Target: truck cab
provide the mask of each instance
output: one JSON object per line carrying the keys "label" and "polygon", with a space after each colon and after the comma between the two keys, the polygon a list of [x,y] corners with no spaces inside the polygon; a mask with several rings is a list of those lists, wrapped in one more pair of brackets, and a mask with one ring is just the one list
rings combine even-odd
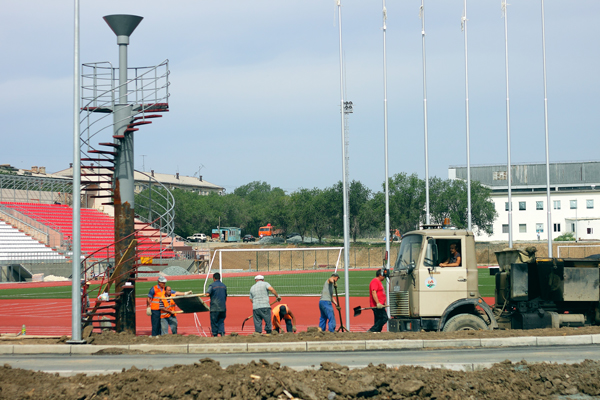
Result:
{"label": "truck cab", "polygon": [[[478,286],[478,275],[473,232],[463,230],[434,228],[410,232],[403,236],[397,260],[390,274],[390,314],[389,331],[419,331],[423,330],[438,331],[442,330],[447,331],[469,329],[491,329],[498,326],[490,308],[480,296]],[[455,247],[460,256],[460,264],[456,266],[440,266],[456,256],[451,254],[451,246]]]}

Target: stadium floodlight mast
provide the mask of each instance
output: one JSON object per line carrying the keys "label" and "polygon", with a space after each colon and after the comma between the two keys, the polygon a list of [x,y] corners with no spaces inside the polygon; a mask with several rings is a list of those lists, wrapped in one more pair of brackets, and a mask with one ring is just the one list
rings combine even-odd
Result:
{"label": "stadium floodlight mast", "polygon": [[73,109],[73,169],[72,174],[73,184],[72,197],[73,205],[72,228],[72,321],[72,329],[71,340],[67,343],[76,344],[82,344],[87,342],[82,339],[81,324],[81,284],[80,286],[81,271],[80,208],[80,115],[80,35],[79,22],[80,18],[79,5],[79,0],[75,0],[74,5],[74,74]]}
{"label": "stadium floodlight mast", "polygon": [[548,122],[548,111],[546,75],[546,54],[545,33],[544,0],[541,0],[542,33],[543,64],[544,103],[545,131],[546,170],[547,192],[547,221],[548,243],[548,257],[553,257],[552,238],[552,233],[551,229],[552,225],[551,208],[550,179],[549,156],[549,145]]}
{"label": "stadium floodlight mast", "polygon": [[423,75],[423,91],[424,127],[424,138],[425,160],[425,169],[426,191],[426,224],[430,225],[430,213],[429,190],[429,173],[428,150],[428,127],[427,104],[427,95],[426,72],[426,56],[425,31],[424,0],[421,0],[421,3],[419,15],[422,23],[422,53]]}
{"label": "stadium floodlight mast", "polygon": [[472,219],[471,196],[471,182],[470,159],[470,129],[469,106],[469,96],[468,73],[468,55],[467,32],[467,0],[464,0],[464,6],[463,15],[461,21],[461,25],[464,35],[465,72],[465,86],[466,100],[465,104],[466,130],[466,144],[467,166],[467,204],[468,202],[467,210],[468,230],[472,232]]}
{"label": "stadium floodlight mast", "polygon": [[508,197],[508,220],[509,248],[513,248],[512,225],[512,209],[511,186],[511,152],[510,129],[510,112],[509,89],[509,74],[508,51],[507,19],[507,7],[506,0],[502,0],[501,5],[504,21],[505,45],[505,64],[506,86],[506,118],[507,140],[507,175]]}
{"label": "stadium floodlight mast", "polygon": [[[382,27],[383,35],[383,78],[384,100],[384,151],[385,173],[385,218],[386,240],[386,255],[384,268],[389,271],[390,268],[389,260],[390,256],[390,226],[389,203],[389,180],[388,157],[388,131],[387,98],[387,70],[386,47],[387,12],[385,0],[382,0],[382,11],[383,23]],[[389,279],[386,279],[387,286],[386,291],[386,304],[390,304],[389,291]],[[386,310],[389,318],[390,314],[390,311],[388,307]]]}
{"label": "stadium floodlight mast", "polygon": [[341,0],[337,0],[338,16],[339,42],[340,76],[340,94],[341,98],[340,105],[341,124],[342,146],[343,197],[343,223],[344,245],[344,272],[345,294],[346,292],[345,300],[346,328],[350,331],[350,316],[349,293],[349,231],[348,198],[348,183],[346,177],[347,163],[345,145],[345,132],[344,93],[343,64],[342,29]]}

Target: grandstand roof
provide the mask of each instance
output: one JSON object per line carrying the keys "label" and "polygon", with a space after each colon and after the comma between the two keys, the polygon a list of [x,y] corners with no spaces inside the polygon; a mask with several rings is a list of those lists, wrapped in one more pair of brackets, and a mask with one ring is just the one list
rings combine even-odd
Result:
{"label": "grandstand roof", "polygon": [[[224,193],[225,189],[222,187],[207,181],[201,179],[201,178],[185,176],[177,174],[170,174],[156,173],[153,171],[146,173],[135,171],[134,174],[134,178],[136,182],[148,182],[148,176],[153,176],[157,181],[170,188],[179,188],[185,190],[197,192],[203,194],[207,194],[210,192],[216,192],[220,194]],[[53,175],[72,178],[72,167],[59,171]]]}

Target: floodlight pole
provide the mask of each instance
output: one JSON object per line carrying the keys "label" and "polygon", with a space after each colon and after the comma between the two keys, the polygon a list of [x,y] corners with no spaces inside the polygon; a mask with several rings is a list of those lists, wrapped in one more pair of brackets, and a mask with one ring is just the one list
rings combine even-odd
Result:
{"label": "floodlight pole", "polygon": [[348,198],[348,183],[346,177],[346,173],[347,167],[346,163],[345,136],[345,126],[344,99],[343,64],[342,29],[341,4],[341,0],[337,0],[338,14],[339,42],[340,76],[340,93],[341,97],[340,106],[341,123],[343,174],[343,221],[344,247],[345,299],[346,323],[346,328],[350,331],[350,315],[349,292],[349,231]]}
{"label": "floodlight pole", "polygon": [[[548,106],[547,91],[546,58],[545,26],[544,0],[541,0],[542,28],[543,65],[544,98],[545,133],[546,168],[547,198],[547,221],[548,243],[548,257],[553,258],[552,237],[552,227],[551,204],[550,181],[549,154],[549,144],[548,121]],[[576,240],[577,238],[577,231],[576,233]]]}
{"label": "floodlight pole", "polygon": [[80,282],[81,276],[81,249],[80,226],[80,209],[81,205],[80,194],[80,109],[80,15],[79,0],[75,0],[74,5],[74,75],[73,102],[73,145],[72,196],[73,207],[72,224],[72,334],[70,343],[78,344],[86,342],[82,340],[81,286]]}
{"label": "floodlight pole", "polygon": [[509,248],[513,248],[512,223],[512,208],[511,185],[511,152],[510,129],[510,113],[509,90],[509,74],[508,51],[507,19],[507,7],[506,0],[502,0],[501,5],[503,13],[504,21],[505,45],[505,62],[506,84],[506,118],[507,140],[507,174],[508,196],[508,218]]}

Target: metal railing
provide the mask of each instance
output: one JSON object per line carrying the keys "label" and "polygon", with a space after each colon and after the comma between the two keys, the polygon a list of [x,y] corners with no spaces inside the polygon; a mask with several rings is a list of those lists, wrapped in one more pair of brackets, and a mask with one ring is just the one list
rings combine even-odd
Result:
{"label": "metal railing", "polygon": [[56,202],[67,204],[71,203],[72,191],[72,180],[69,178],[62,179],[58,178],[52,178],[7,174],[0,173],[0,201],[13,202],[24,202],[33,203],[52,204]]}
{"label": "metal railing", "polygon": [[[171,192],[161,183],[153,177],[140,171],[136,171],[149,179],[142,191],[135,196],[143,201],[136,201],[137,214],[136,218],[145,223],[149,223],[154,228],[164,233],[173,240],[175,236],[174,231],[175,209],[175,201]],[[158,186],[160,190],[154,190],[152,186]],[[144,186],[143,184],[137,183],[136,186]],[[148,206],[144,204],[144,200],[148,202]]]}
{"label": "metal railing", "polygon": [[71,259],[66,254],[52,250],[54,251],[38,252],[33,251],[29,252],[24,251],[6,252],[0,251],[0,263],[5,265],[8,264],[33,264],[56,263],[63,263]]}
{"label": "metal railing", "polygon": [[[118,83],[118,68],[114,68],[110,62],[99,62],[82,64],[82,113],[81,128],[82,154],[86,156],[84,148],[88,147],[88,151],[94,148],[90,140],[105,130],[111,129],[114,122],[119,123],[124,121],[112,121],[111,115],[114,110],[118,98],[116,94],[120,87]],[[148,110],[153,110],[159,105],[168,103],[169,93],[168,89],[170,84],[168,80],[169,75],[168,60],[164,60],[161,64],[151,67],[136,67],[128,68],[128,80],[124,85],[128,87],[127,96],[129,103],[133,107],[133,111],[139,114],[143,114]],[[99,128],[92,133],[92,129],[99,124]],[[134,98],[129,100],[130,95]],[[105,125],[100,124],[105,121]]]}

